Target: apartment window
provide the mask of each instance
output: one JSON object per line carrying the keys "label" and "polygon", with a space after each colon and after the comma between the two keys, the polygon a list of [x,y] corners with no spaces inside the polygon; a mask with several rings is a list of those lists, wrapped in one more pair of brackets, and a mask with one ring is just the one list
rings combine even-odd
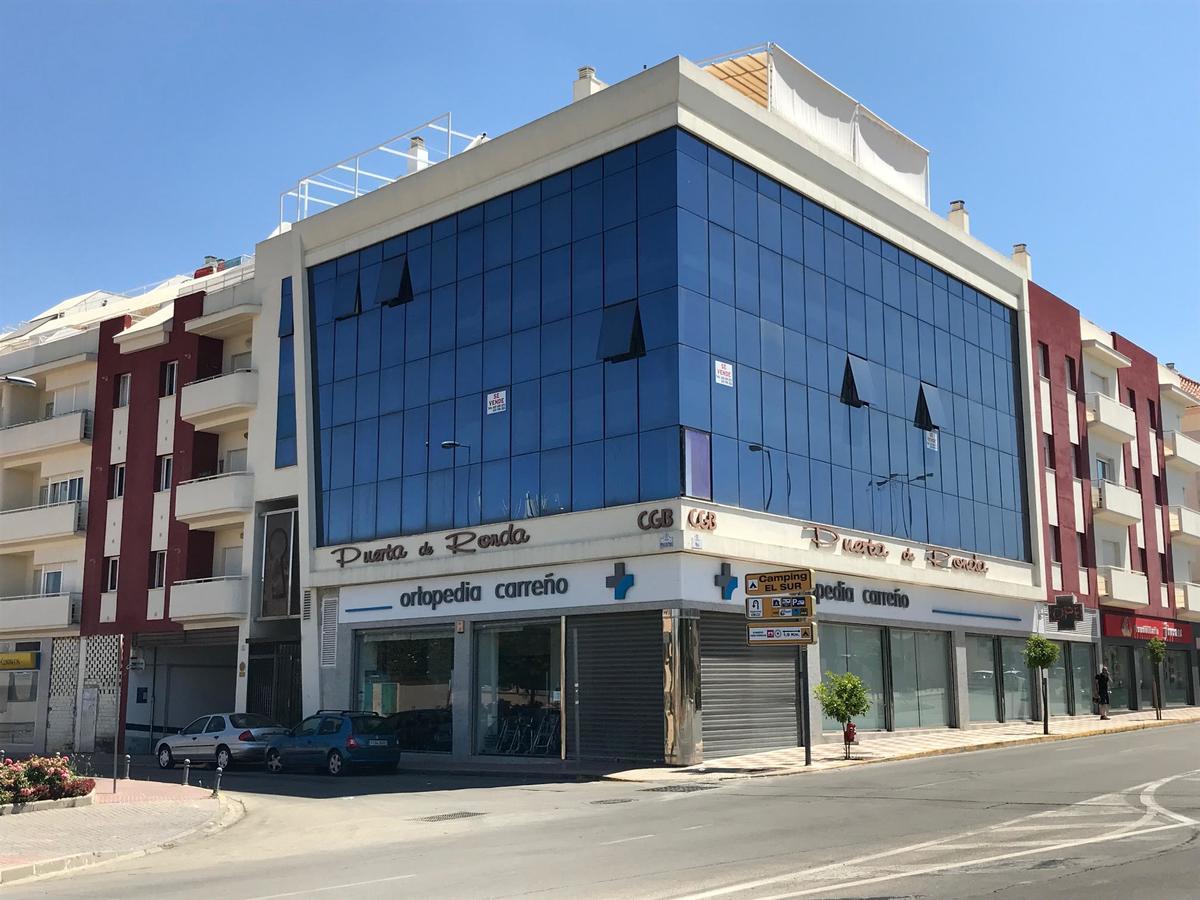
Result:
{"label": "apartment window", "polygon": [[43,595],[54,595],[62,592],[62,570],[36,570],[34,580],[35,593]]}
{"label": "apartment window", "polygon": [[240,354],[235,354],[231,356],[230,367],[230,372],[246,371],[252,369],[252,353],[248,351]]}
{"label": "apartment window", "polygon": [[1149,426],[1152,431],[1157,432],[1160,430],[1160,423],[1158,420],[1158,412],[1156,404],[1153,400],[1148,400],[1148,406]]}
{"label": "apartment window", "polygon": [[1158,475],[1153,475],[1153,494],[1156,505],[1166,505],[1166,498],[1163,491],[1162,484],[1162,478]]}
{"label": "apartment window", "polygon": [[126,468],[125,464],[114,464],[110,466],[109,483],[109,495],[110,499],[117,499],[123,497],[125,490],[125,486]]}
{"label": "apartment window", "polygon": [[1060,530],[1058,526],[1052,525],[1049,526],[1050,548],[1051,559],[1054,563],[1062,563],[1062,552]]}
{"label": "apartment window", "polygon": [[1114,481],[1114,465],[1112,460],[1098,455],[1095,460],[1094,473],[1094,477],[1096,481]]}
{"label": "apartment window", "polygon": [[130,404],[131,382],[131,373],[125,373],[118,376],[115,387],[114,406],[118,408],[126,407]]}
{"label": "apartment window", "polygon": [[1165,583],[1173,580],[1169,572],[1167,556],[1165,553],[1159,553],[1159,562],[1162,581]]}
{"label": "apartment window", "polygon": [[247,448],[240,448],[227,451],[222,467],[222,472],[245,472],[247,468]]}
{"label": "apartment window", "polygon": [[1132,467],[1133,481],[1134,487],[1138,492],[1142,492],[1141,469],[1135,466],[1136,467]]}
{"label": "apartment window", "polygon": [[1101,542],[1101,563],[1108,566],[1119,567],[1123,566],[1123,557],[1121,545],[1118,541],[1105,540]]}
{"label": "apartment window", "polygon": [[42,505],[49,505],[82,500],[82,490],[83,480],[81,476],[78,476],[45,483],[41,488],[39,500]]}
{"label": "apartment window", "polygon": [[1087,567],[1090,565],[1088,548],[1089,546],[1086,532],[1076,532],[1077,556],[1077,565],[1080,567]]}
{"label": "apartment window", "polygon": [[1039,372],[1042,378],[1050,378],[1050,355],[1048,346],[1044,343],[1038,342],[1039,358]]}
{"label": "apartment window", "polygon": [[1065,358],[1066,378],[1067,389],[1072,392],[1077,391],[1077,372],[1075,360],[1069,356]]}
{"label": "apartment window", "polygon": [[151,553],[150,558],[149,587],[153,589],[165,587],[166,550],[158,550]]}
{"label": "apartment window", "polygon": [[1043,463],[1045,468],[1054,470],[1056,466],[1054,439],[1052,434],[1043,433]]}
{"label": "apartment window", "polygon": [[1086,459],[1081,445],[1077,444],[1071,444],[1072,475],[1076,478],[1084,478],[1088,470]]}
{"label": "apartment window", "polygon": [[87,384],[79,384],[55,390],[51,401],[46,404],[45,413],[47,418],[54,416],[67,414],[87,408],[88,402]]}
{"label": "apartment window", "polygon": [[1147,573],[1147,550],[1143,547],[1138,547],[1138,566],[1136,571],[1143,573]]}
{"label": "apartment window", "polygon": [[170,490],[172,484],[173,466],[173,455],[164,455],[157,458],[156,467],[156,491],[165,491]]}
{"label": "apartment window", "polygon": [[1108,377],[1100,374],[1093,370],[1090,373],[1093,386],[1095,391],[1107,396],[1113,396],[1110,389],[1110,383]]}
{"label": "apartment window", "polygon": [[178,361],[170,361],[162,364],[160,371],[160,397],[165,397],[174,395],[176,391],[176,386],[178,365]]}
{"label": "apartment window", "polygon": [[118,583],[119,557],[106,557],[104,563],[103,592],[111,592],[117,590]]}

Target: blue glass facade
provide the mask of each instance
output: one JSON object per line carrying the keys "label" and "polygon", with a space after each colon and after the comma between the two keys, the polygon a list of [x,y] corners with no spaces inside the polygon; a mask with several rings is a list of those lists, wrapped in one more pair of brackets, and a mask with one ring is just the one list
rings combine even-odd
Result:
{"label": "blue glass facade", "polygon": [[278,330],[279,345],[278,362],[275,469],[297,465],[297,452],[294,359],[293,296],[292,278],[288,276],[281,280],[280,301],[280,316]]}
{"label": "blue glass facade", "polygon": [[737,506],[998,556],[1028,559],[1015,322],[1011,310],[680,130],[672,130],[309,271],[323,544],[343,542],[690,495]]}

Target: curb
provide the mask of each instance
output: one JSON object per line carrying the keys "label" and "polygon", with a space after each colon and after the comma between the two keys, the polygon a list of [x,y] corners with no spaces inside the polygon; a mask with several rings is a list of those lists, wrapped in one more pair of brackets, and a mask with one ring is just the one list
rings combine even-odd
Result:
{"label": "curb", "polygon": [[209,836],[234,825],[245,816],[245,807],[241,801],[222,795],[218,798],[218,812],[203,824],[169,841],[131,851],[103,851],[87,852],[4,868],[0,868],[0,886],[7,886],[11,884],[82,868],[95,866],[112,862],[140,858],[165,850],[171,849],[182,843]]}
{"label": "curb", "polygon": [[58,809],[84,807],[94,805],[95,799],[95,788],[87,794],[82,796],[38,801],[0,805],[0,816],[21,814]]}
{"label": "curb", "polygon": [[[1104,727],[1068,734],[1033,735],[1009,740],[999,740],[981,744],[954,746],[903,753],[878,759],[830,760],[837,765],[774,769],[769,771],[738,773],[712,773],[663,770],[665,776],[686,774],[698,780],[719,781],[777,777],[805,774],[818,774],[852,767],[1021,746],[1132,732],[1156,728],[1200,723],[1200,719],[1149,720],[1120,727]],[[680,780],[667,777],[634,778],[606,775],[600,780],[634,783],[651,783]]]}

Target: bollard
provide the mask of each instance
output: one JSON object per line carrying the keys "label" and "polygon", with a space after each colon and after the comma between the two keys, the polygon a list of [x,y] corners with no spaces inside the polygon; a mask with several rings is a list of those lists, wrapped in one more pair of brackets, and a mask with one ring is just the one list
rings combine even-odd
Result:
{"label": "bollard", "polygon": [[183,770],[183,786],[189,786],[190,769],[191,763],[190,758],[185,758]]}
{"label": "bollard", "polygon": [[215,776],[213,789],[210,796],[214,798],[219,797],[220,787],[220,783],[223,772],[223,768],[218,766],[215,771]]}
{"label": "bollard", "polygon": [[125,780],[130,780],[131,754],[125,754],[125,769],[124,776]]}

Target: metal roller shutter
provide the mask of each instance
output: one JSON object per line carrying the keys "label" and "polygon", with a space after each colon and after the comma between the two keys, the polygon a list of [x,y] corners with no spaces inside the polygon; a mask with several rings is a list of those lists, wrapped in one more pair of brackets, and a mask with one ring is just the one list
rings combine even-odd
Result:
{"label": "metal roller shutter", "polygon": [[794,747],[799,745],[796,710],[796,652],[794,647],[767,648],[746,646],[746,622],[741,616],[706,612],[700,622],[702,722],[705,760],[758,751]]}
{"label": "metal roller shutter", "polygon": [[[664,736],[662,621],[660,610],[648,612],[573,617],[568,619],[567,652],[568,712],[567,753],[581,758],[660,762],[663,758]],[[574,701],[575,681],[579,683],[578,717]]]}

